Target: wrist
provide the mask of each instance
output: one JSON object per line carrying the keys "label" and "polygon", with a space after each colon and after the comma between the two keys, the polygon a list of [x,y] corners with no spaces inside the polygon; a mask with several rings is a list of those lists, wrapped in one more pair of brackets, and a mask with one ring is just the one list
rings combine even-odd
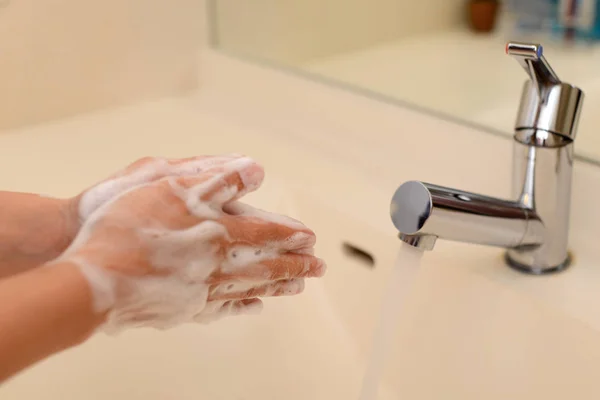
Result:
{"label": "wrist", "polygon": [[[69,303],[69,307],[74,307],[74,314],[78,314],[78,330],[79,334],[71,337],[72,343],[68,344],[71,346],[79,344],[88,339],[106,320],[107,312],[97,310],[96,303],[95,292],[89,281],[88,277],[81,267],[76,261],[66,260],[58,260],[58,261],[46,264],[47,273],[53,277],[56,282],[60,282],[60,286],[64,288],[64,297]],[[78,299],[77,304],[73,303],[67,299]]]}
{"label": "wrist", "polygon": [[25,251],[23,255],[38,253],[36,258],[43,263],[54,259],[60,256],[70,245],[76,236],[80,227],[80,223],[77,211],[71,199],[49,199],[44,203],[40,207],[45,215],[37,216],[38,220],[29,226],[27,230],[26,240],[32,247],[29,251]]}
{"label": "wrist", "polygon": [[60,256],[70,244],[77,233],[79,226],[77,215],[70,200],[46,197],[35,194],[8,192],[0,192],[0,218],[3,222],[0,226],[0,278],[13,275],[36,267]]}
{"label": "wrist", "polygon": [[62,222],[61,240],[59,244],[59,249],[61,254],[70,245],[77,235],[81,227],[81,221],[79,214],[78,203],[79,205],[78,197],[73,198],[63,199],[59,200],[60,204],[59,208]]}
{"label": "wrist", "polygon": [[0,354],[0,381],[37,362],[63,350],[79,345],[91,337],[105,321],[105,315],[93,312],[91,290],[75,264],[55,262],[0,281]]}
{"label": "wrist", "polygon": [[90,292],[91,303],[91,307],[94,313],[105,315],[114,307],[116,300],[116,283],[114,278],[110,272],[93,264],[85,254],[86,253],[76,252],[63,258],[56,260],[57,264],[70,266],[76,268],[79,274],[84,280]]}

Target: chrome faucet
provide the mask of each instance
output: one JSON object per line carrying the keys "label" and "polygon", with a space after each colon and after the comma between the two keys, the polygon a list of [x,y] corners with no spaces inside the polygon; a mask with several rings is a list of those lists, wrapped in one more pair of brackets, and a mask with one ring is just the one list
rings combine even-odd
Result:
{"label": "chrome faucet", "polygon": [[511,42],[506,45],[506,52],[519,62],[530,78],[524,86],[515,126],[513,156],[513,200],[504,200],[416,181],[409,181],[399,187],[392,198],[390,212],[393,223],[400,232],[399,237],[403,242],[424,250],[432,250],[438,238],[457,241],[503,247],[507,249],[505,259],[510,266],[521,271],[534,274],[543,274],[560,271],[569,266],[568,238],[574,141],[584,96],[582,90],[569,84],[561,82],[544,57],[542,45]]}

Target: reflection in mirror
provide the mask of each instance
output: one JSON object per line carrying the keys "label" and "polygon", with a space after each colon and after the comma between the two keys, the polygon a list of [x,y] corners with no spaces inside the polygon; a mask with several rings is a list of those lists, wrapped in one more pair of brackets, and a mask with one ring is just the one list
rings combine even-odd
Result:
{"label": "reflection in mirror", "polygon": [[417,108],[442,117],[480,126],[489,132],[512,136],[523,85],[527,78],[520,66],[504,53],[505,43],[510,40],[543,43],[546,57],[562,81],[579,87],[585,92],[585,101],[575,148],[579,158],[600,162],[600,139],[593,128],[600,123],[600,114],[592,112],[600,107],[600,45],[600,0],[328,0],[256,0],[249,2],[234,0],[212,0],[213,45],[227,53],[293,70],[403,105]]}

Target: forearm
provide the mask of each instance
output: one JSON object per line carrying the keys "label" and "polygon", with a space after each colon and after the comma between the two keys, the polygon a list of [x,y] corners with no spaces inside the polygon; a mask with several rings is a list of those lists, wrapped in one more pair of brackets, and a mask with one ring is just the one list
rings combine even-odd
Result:
{"label": "forearm", "polygon": [[55,258],[63,252],[76,234],[79,223],[69,207],[69,202],[65,200],[45,197],[34,194],[7,192],[0,192],[0,278],[20,272],[44,263]]}
{"label": "forearm", "polygon": [[0,281],[0,382],[29,366],[51,355],[81,343],[91,336],[95,329],[102,323],[104,316],[93,312],[92,307],[92,297],[88,284],[75,265],[63,263],[38,268]]}

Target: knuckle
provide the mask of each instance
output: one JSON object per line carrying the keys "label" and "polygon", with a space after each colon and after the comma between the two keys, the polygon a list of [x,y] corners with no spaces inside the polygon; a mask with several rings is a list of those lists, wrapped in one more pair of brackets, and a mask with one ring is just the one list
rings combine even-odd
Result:
{"label": "knuckle", "polygon": [[171,184],[174,184],[178,186],[185,187],[187,186],[188,182],[188,181],[187,177],[183,176],[172,176],[168,178],[171,182]]}
{"label": "knuckle", "polygon": [[164,158],[160,157],[149,156],[145,156],[138,159],[129,165],[126,169],[128,171],[132,171],[150,165],[155,165],[160,164],[166,162]]}
{"label": "knuckle", "polygon": [[151,156],[144,156],[135,161],[132,165],[135,166],[140,166],[152,163],[156,160],[156,158]]}
{"label": "knuckle", "polygon": [[153,186],[161,190],[170,190],[174,189],[174,187],[179,186],[180,186],[179,180],[177,178],[171,177],[166,177],[158,180],[154,182],[149,184],[149,186]]}

